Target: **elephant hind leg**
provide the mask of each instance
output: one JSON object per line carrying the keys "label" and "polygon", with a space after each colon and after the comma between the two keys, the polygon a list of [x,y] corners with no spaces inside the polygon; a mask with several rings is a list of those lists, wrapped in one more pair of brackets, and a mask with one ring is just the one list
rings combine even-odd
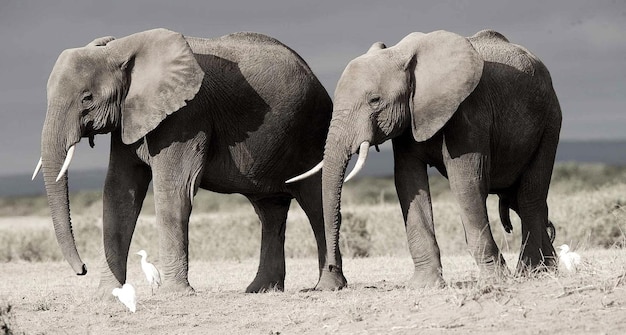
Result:
{"label": "elephant hind leg", "polygon": [[548,232],[551,226],[548,216],[547,196],[556,152],[556,145],[558,141],[558,132],[546,131],[543,137],[535,157],[521,177],[517,197],[518,213],[521,219],[522,227],[522,244],[517,269],[518,273],[541,267],[552,267],[556,265],[556,255],[552,243],[552,238]]}
{"label": "elephant hind leg", "polygon": [[259,267],[256,276],[252,282],[246,289],[246,293],[254,293],[265,292],[271,290],[284,290],[285,268],[285,260],[284,247],[286,222],[287,214],[291,200],[291,196],[286,194],[279,194],[270,196],[258,197],[249,197],[249,198],[261,222],[262,236]]}

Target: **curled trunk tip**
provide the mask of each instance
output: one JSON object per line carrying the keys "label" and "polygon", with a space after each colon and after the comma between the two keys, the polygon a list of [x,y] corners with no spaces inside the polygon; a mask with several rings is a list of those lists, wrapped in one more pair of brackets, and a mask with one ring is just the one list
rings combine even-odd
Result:
{"label": "curled trunk tip", "polygon": [[87,268],[85,264],[83,262],[81,269],[80,267],[79,271],[76,271],[76,274],[80,276],[88,274],[87,273]]}

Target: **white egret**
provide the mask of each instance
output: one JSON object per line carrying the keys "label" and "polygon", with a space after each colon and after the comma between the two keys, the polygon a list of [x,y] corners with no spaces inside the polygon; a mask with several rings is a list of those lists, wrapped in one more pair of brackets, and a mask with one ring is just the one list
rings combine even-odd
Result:
{"label": "white egret", "polygon": [[134,287],[130,283],[126,283],[120,288],[114,288],[111,293],[118,298],[133,314],[136,310],[136,293]]}
{"label": "white egret", "polygon": [[560,250],[559,255],[559,263],[563,265],[569,272],[577,272],[577,266],[581,263],[581,258],[579,254],[570,250],[570,247],[566,244],[564,244],[559,247]]}
{"label": "white egret", "polygon": [[135,254],[142,256],[141,263],[141,267],[144,273],[149,284],[150,284],[151,292],[153,295],[153,285],[157,285],[157,289],[161,285],[161,281],[160,274],[157,268],[151,263],[147,262],[147,254],[145,250],[141,250]]}

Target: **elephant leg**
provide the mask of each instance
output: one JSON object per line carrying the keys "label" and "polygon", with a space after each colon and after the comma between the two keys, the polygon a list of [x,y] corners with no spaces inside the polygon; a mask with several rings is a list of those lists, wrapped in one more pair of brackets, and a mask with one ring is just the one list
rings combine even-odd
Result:
{"label": "elephant leg", "polygon": [[[295,184],[294,196],[306,214],[310,222],[317,243],[319,272],[319,279],[314,290],[335,290],[343,288],[347,285],[347,281],[339,267],[331,271],[326,265],[327,253],[322,205],[321,184],[321,172]],[[341,260],[335,260],[335,264],[339,264]]]}
{"label": "elephant leg", "polygon": [[479,153],[467,153],[453,159],[449,156],[444,158],[452,192],[456,198],[461,210],[461,219],[464,227],[466,240],[470,254],[474,257],[484,277],[497,277],[508,272],[505,262],[493,238],[488,219],[486,204],[486,200],[488,193],[488,173],[489,161],[486,155]]}
{"label": "elephant leg", "polygon": [[189,240],[188,233],[189,219],[192,206],[192,194],[195,193],[193,183],[188,183],[179,186],[180,180],[175,180],[177,176],[174,171],[170,173],[155,173],[153,184],[154,197],[159,243],[160,270],[163,277],[163,287],[166,291],[185,292],[192,293],[193,289],[188,282],[188,244]]}
{"label": "elephant leg", "polygon": [[556,144],[558,140],[558,132],[554,136],[550,132],[546,132],[535,157],[521,177],[517,197],[518,213],[521,219],[522,229],[522,241],[521,254],[517,266],[517,273],[525,272],[543,266],[552,267],[556,266],[556,255],[550,237],[546,228],[550,226],[548,215],[547,197],[556,151]]}
{"label": "elephant leg", "polygon": [[190,293],[194,292],[188,281],[189,256],[188,252],[189,238],[188,230],[193,198],[197,191],[203,169],[204,153],[201,149],[206,146],[201,142],[205,139],[201,136],[196,140],[191,140],[187,143],[181,142],[176,142],[164,149],[152,159],[153,188],[159,243],[160,270],[163,276],[163,289],[167,291]]}
{"label": "elephant leg", "polygon": [[103,194],[103,244],[104,258],[99,286],[100,295],[111,296],[112,289],[120,286],[126,282],[127,261],[131,240],[135,227],[151,178],[151,173],[149,168],[133,159],[128,153],[125,148],[121,148],[122,144],[112,139],[109,167],[105,182]]}
{"label": "elephant leg", "polygon": [[410,145],[403,145],[394,140],[394,167],[395,185],[404,218],[408,244],[414,265],[414,273],[409,284],[414,287],[440,287],[445,285],[442,275],[442,268],[439,248],[436,240],[434,226],[430,192],[426,164],[421,161],[416,161],[415,155],[410,152]]}
{"label": "elephant leg", "polygon": [[287,214],[291,200],[291,195],[280,195],[257,198],[249,197],[252,204],[261,222],[262,235],[259,267],[255,278],[245,291],[248,293],[253,293],[264,292],[275,289],[282,291],[284,290],[285,269],[285,256],[284,251],[285,233]]}

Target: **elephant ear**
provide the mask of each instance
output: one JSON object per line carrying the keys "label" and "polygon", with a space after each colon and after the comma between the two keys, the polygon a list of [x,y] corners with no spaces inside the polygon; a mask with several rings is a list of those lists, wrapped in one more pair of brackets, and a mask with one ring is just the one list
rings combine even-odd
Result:
{"label": "elephant ear", "polygon": [[[461,103],[471,94],[478,84],[482,75],[484,62],[482,58],[467,39],[459,35],[444,31],[438,31],[427,34],[417,33],[411,34],[397,44],[412,50],[404,67],[414,75],[411,79],[413,87],[412,108],[412,132],[416,141],[421,142],[429,139],[443,127],[456,111]],[[409,44],[413,48],[408,48]]]}
{"label": "elephant ear", "polygon": [[201,86],[204,74],[185,38],[181,34],[164,29],[154,29],[115,40],[107,44],[112,58],[117,60],[117,64],[131,77],[127,79],[130,84],[122,110],[122,139],[124,143],[130,144],[135,142],[157,127],[167,116],[179,110],[195,97]]}
{"label": "elephant ear", "polygon": [[86,45],[87,47],[96,46],[106,46],[110,41],[115,40],[115,37],[111,36],[105,36],[107,37],[102,37],[94,39],[93,41]]}

